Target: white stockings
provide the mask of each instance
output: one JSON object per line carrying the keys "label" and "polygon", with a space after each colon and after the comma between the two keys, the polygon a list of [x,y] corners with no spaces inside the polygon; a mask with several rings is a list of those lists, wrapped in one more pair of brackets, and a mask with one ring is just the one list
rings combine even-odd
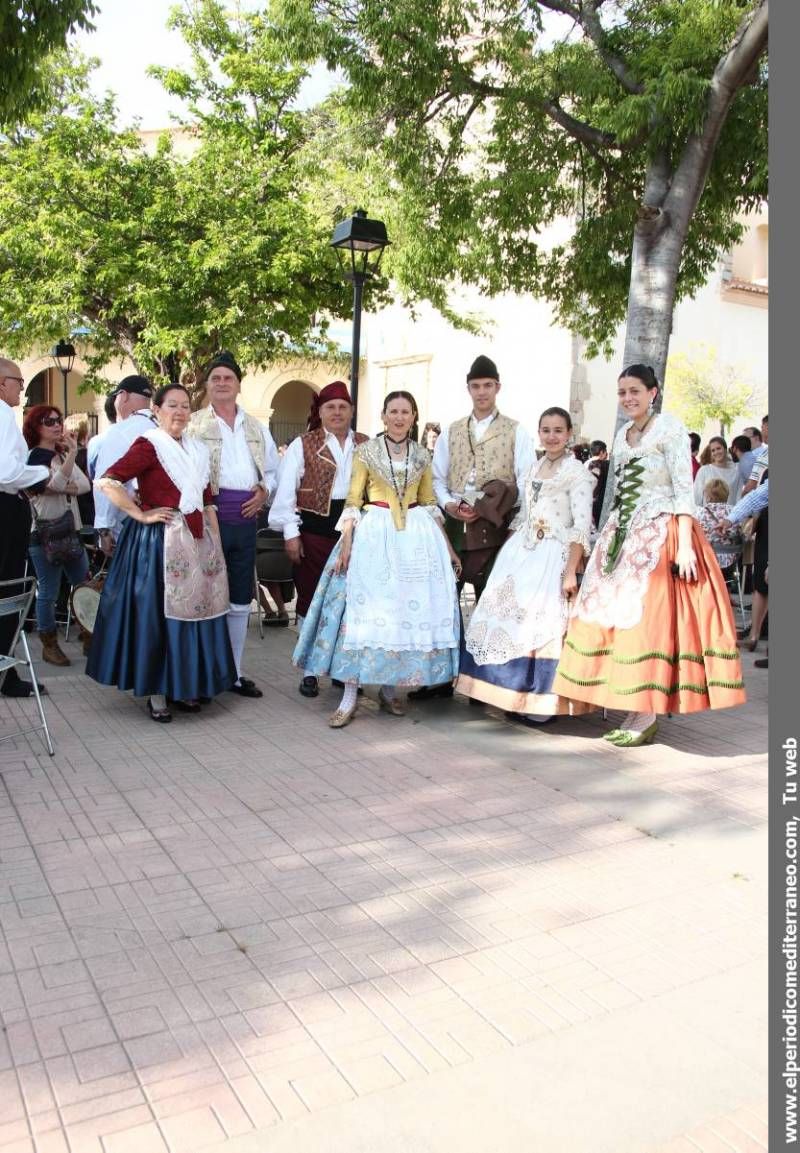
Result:
{"label": "white stockings", "polygon": [[232,604],[227,615],[227,624],[232,651],[237,674],[237,683],[242,674],[242,661],[245,645],[250,612],[250,605]]}
{"label": "white stockings", "polygon": [[341,702],[338,707],[338,711],[343,712],[348,712],[354,708],[357,702],[358,682],[347,682],[345,686]]}

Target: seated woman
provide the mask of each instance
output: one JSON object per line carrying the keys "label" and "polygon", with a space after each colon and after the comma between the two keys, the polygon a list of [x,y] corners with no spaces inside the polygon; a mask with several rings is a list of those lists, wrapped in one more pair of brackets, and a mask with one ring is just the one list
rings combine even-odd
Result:
{"label": "seated woman", "polygon": [[[166,702],[169,697],[184,711],[199,712],[200,700],[228,690],[237,678],[226,622],[229,601],[227,577],[209,481],[209,452],[201,440],[184,435],[192,412],[187,391],[179,385],[168,385],[158,390],[152,401],[159,427],[138,438],[127,452],[95,483],[126,516],[103,589],[86,672],[96,681],[148,697],[147,708],[152,720],[165,724],[173,719]],[[136,504],[123,485],[136,477],[141,505]]]}
{"label": "seated woman", "polygon": [[488,582],[466,632],[456,689],[475,700],[499,706],[525,723],[538,724],[558,714],[587,712],[592,706],[554,693],[553,682],[569,617],[570,602],[577,593],[577,567],[588,552],[592,518],[592,477],[585,465],[567,451],[572,425],[569,413],[560,408],[548,408],[540,417],[538,431],[545,455],[532,465],[525,482],[520,511],[511,526],[513,533],[499,552]]}
{"label": "seated woman", "polygon": [[386,431],[356,448],[350,490],[337,528],[342,533],[328,561],[307,614],[292,659],[311,676],[326,675],[346,683],[342,701],[329,720],[330,727],[340,728],[349,723],[356,710],[359,684],[380,684],[379,704],[393,715],[403,715],[406,706],[396,693],[397,687],[437,685],[453,679],[458,669],[459,618],[454,571],[461,568],[447,538],[433,492],[430,453],[415,442],[411,433],[418,419],[417,405],[410,393],[399,391],[387,395],[382,414]]}
{"label": "seated woman", "polygon": [[704,504],[698,511],[698,521],[715,553],[721,569],[725,570],[735,563],[739,552],[725,552],[723,547],[727,544],[738,546],[741,540],[741,534],[736,526],[725,528],[725,522],[730,510],[728,485],[722,480],[714,479],[707,484],[704,493]]}
{"label": "seated woman", "polygon": [[[78,447],[75,437],[65,431],[63,417],[58,409],[48,405],[36,405],[26,412],[23,424],[23,434],[30,449],[28,464],[45,465],[50,469],[50,478],[43,492],[30,497],[34,523],[29,546],[29,553],[37,578],[36,612],[38,629],[42,645],[42,660],[57,666],[68,666],[72,663],[59,645],[55,611],[63,576],[73,586],[86,580],[88,573],[87,553],[76,534],[82,526],[78,498],[90,491],[90,482],[76,462]],[[41,533],[61,520],[71,527],[71,534],[54,556],[42,541]],[[84,653],[88,652],[91,636],[81,627],[80,636]]]}

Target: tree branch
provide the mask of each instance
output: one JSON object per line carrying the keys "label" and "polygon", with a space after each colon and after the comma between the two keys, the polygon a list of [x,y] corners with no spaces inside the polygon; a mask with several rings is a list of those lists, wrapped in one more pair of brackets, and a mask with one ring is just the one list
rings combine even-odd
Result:
{"label": "tree branch", "polygon": [[485,81],[480,81],[466,72],[461,77],[464,87],[474,94],[486,97],[510,98],[520,103],[543,111],[575,139],[592,148],[604,150],[620,148],[614,135],[600,130],[574,117],[563,109],[556,99],[532,98],[530,94],[520,89],[496,86]]}
{"label": "tree branch", "polygon": [[590,147],[598,149],[612,149],[618,147],[616,139],[614,135],[595,128],[577,119],[565,111],[557,100],[542,100],[541,106],[550,118],[567,131],[569,135]]}
{"label": "tree branch", "polygon": [[576,22],[595,46],[599,56],[625,90],[632,94],[642,94],[644,85],[638,82],[623,59],[608,49],[606,33],[597,14],[597,10],[601,1],[595,2],[572,4],[564,0],[539,0],[542,7],[568,16]]}
{"label": "tree branch", "polygon": [[681,223],[684,235],[702,193],[713,161],[715,148],[731,106],[739,89],[746,83],[766,48],[768,36],[768,0],[759,0],[758,6],[741,23],[729,49],[719,61],[712,76],[702,131],[689,137],[678,165],[665,205],[673,218]]}

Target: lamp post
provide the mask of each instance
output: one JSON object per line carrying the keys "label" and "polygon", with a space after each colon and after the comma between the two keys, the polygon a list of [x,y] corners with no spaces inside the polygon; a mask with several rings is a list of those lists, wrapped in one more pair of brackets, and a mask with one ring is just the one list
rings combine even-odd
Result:
{"label": "lamp post", "polygon": [[357,429],[357,411],[362,299],[363,287],[366,280],[377,274],[384,249],[389,243],[384,222],[368,219],[365,210],[357,210],[353,216],[337,225],[330,245],[335,249],[346,278],[352,280],[354,288],[353,303],[353,324],[351,366],[351,395],[353,406],[353,427]]}
{"label": "lamp post", "polygon": [[51,350],[49,355],[53,360],[56,367],[60,370],[63,380],[63,395],[64,399],[63,416],[65,420],[68,414],[68,377],[73,366],[76,354],[74,347],[69,342],[59,341]]}

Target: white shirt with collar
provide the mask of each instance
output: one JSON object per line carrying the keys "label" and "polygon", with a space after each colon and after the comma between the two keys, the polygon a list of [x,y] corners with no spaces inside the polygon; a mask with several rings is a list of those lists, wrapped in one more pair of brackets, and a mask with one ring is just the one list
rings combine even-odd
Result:
{"label": "white shirt with collar", "polygon": [[0,398],[0,493],[17,494],[22,490],[38,484],[49,479],[49,469],[42,465],[31,466],[27,464],[29,450],[14,415],[13,408]]}
{"label": "white shirt with collar", "polygon": [[[277,491],[269,513],[269,527],[276,531],[282,531],[286,541],[300,535],[301,514],[297,507],[297,491],[304,474],[304,458],[302,438],[297,436],[288,446],[281,462],[278,479]],[[330,449],[336,464],[336,473],[330,499],[346,499],[349,490],[355,441],[351,430],[342,446],[334,434],[327,432],[324,444]]]}
{"label": "white shirt with collar", "polygon": [[261,430],[264,448],[265,469],[263,478],[258,478],[257,469],[246,441],[243,411],[237,406],[233,430],[225,419],[215,413],[222,439],[219,484],[219,488],[243,491],[248,490],[262,482],[266,488],[268,497],[274,493],[277,486],[277,473],[280,460],[274,440],[269,430],[262,422],[258,422]]}
{"label": "white shirt with collar", "polygon": [[[117,461],[121,459],[137,439],[156,425],[148,403],[148,406],[135,411],[125,419],[114,424],[102,434],[94,467],[94,479],[99,480]],[[94,526],[96,530],[110,530],[116,541],[127,514],[117,508],[99,488],[95,487],[94,492],[95,515]],[[125,487],[129,494],[133,494],[135,487],[133,482],[127,482]]]}
{"label": "white shirt with collar", "polygon": [[[438,436],[433,453],[433,485],[438,505],[443,508],[449,503],[458,503],[458,497],[449,491],[447,484],[449,468],[449,437],[450,425]],[[527,474],[536,457],[531,438],[526,429],[518,422],[515,435],[514,462],[515,479],[520,495],[524,490],[524,485]],[[473,413],[470,417],[470,431],[477,444],[482,440],[497,414],[497,409],[488,416],[477,421]],[[468,482],[465,488],[474,490],[474,486]]]}

